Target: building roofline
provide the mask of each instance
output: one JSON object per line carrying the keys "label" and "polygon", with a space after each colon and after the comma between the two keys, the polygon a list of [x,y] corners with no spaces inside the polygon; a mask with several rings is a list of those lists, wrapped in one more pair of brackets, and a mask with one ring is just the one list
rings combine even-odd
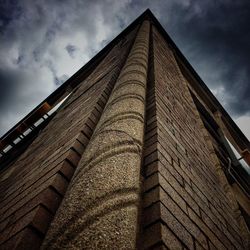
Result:
{"label": "building roofline", "polygon": [[234,137],[239,139],[238,141],[240,145],[245,147],[250,148],[250,144],[248,140],[226,111],[219,102],[206,85],[196,72],[176,45],[163,27],[157,19],[150,10],[151,9],[146,9],[142,14],[129,25],[118,35],[90,60],[81,68],[38,105],[27,115],[13,127],[0,138],[0,143],[6,138],[16,131],[16,130],[22,123],[28,119],[40,108],[46,103],[52,106],[56,104],[62,97],[67,91],[72,89],[79,84],[88,76],[111,49],[117,42],[135,27],[148,17],[158,29],[165,39],[175,52],[176,54],[181,60],[197,81],[204,92],[207,95],[211,98],[213,104],[222,115],[227,124],[227,125],[231,126]]}
{"label": "building roofline", "polygon": [[46,103],[52,106],[58,103],[58,101],[62,99],[61,97],[68,91],[66,90],[72,89],[82,82],[94,69],[99,63],[108,53],[117,42],[128,33],[137,25],[141,22],[148,13],[148,10],[146,10],[120,33],[91,59],[82,67],[67,80],[54,91],[31,111],[22,119],[2,136],[0,139],[0,145],[2,140],[11,135],[11,133],[15,132],[16,128],[18,127],[30,117],[40,108]]}
{"label": "building roofline", "polygon": [[212,103],[222,115],[222,116],[227,124],[226,125],[231,127],[231,131],[229,132],[233,133],[233,135],[234,139],[239,143],[241,147],[250,149],[250,143],[246,136],[243,133],[232,119],[230,116],[217,99],[210,90],[197,73],[192,66],[185,57],[177,46],[157,19],[152,12],[148,9],[144,12],[148,15],[149,15],[155,25],[161,33],[165,39],[175,52],[177,55],[181,60],[197,81],[202,89],[205,93],[207,95],[211,98]]}

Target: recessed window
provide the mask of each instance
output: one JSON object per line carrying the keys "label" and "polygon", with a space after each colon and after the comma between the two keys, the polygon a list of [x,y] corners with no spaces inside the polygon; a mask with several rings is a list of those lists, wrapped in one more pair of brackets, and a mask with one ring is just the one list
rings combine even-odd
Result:
{"label": "recessed window", "polygon": [[217,123],[212,116],[194,94],[190,91],[191,95],[198,111],[202,120],[204,125],[212,139],[215,151],[221,163],[221,165],[230,184],[232,184],[236,182],[247,196],[250,196],[250,189],[249,185],[250,181],[250,168],[247,163],[242,157],[236,149],[230,142],[222,131]]}
{"label": "recessed window", "polygon": [[239,162],[249,175],[250,175],[250,167],[244,159],[235,148],[230,142],[227,138],[226,139],[232,150],[235,156]]}

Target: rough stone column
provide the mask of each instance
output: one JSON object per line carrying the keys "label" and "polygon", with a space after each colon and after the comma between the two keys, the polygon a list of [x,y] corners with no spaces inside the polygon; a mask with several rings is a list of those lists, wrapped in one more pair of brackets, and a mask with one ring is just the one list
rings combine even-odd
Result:
{"label": "rough stone column", "polygon": [[141,158],[144,129],[145,100],[146,90],[150,25],[148,21],[144,21],[139,31],[134,44],[112,92],[101,118],[80,162],[67,193],[57,213],[44,242],[42,249],[135,249],[136,244],[138,208],[140,187],[140,176]]}

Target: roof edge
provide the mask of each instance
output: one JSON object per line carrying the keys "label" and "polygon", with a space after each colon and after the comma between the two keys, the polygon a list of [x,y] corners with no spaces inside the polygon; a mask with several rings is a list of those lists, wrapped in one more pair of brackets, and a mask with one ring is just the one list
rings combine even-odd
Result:
{"label": "roof edge", "polygon": [[245,145],[249,150],[250,148],[250,143],[248,139],[243,133],[220,103],[197,73],[194,69],[193,67],[188,61],[174,42],[163,27],[158,20],[150,10],[151,9],[147,9],[144,13],[145,13],[150,16],[155,25],[161,33],[168,43],[176,53],[178,57],[182,60],[183,63],[194,77],[200,85],[200,86],[204,91],[211,99],[212,104],[216,106],[218,110],[218,112],[219,110],[226,121],[228,123],[226,124],[231,126],[232,130],[234,130],[234,136],[236,136],[240,138],[240,139]]}
{"label": "roof edge", "polygon": [[34,112],[46,102],[50,104],[56,102],[65,92],[69,87],[74,87],[84,80],[82,78],[84,74],[86,78],[93,70],[93,66],[97,66],[102,58],[111,50],[112,46],[118,42],[120,38],[125,35],[138,24],[140,24],[145,18],[149,18],[158,29],[165,39],[171,46],[175,52],[200,85],[200,86],[204,91],[211,99],[212,103],[216,106],[221,113],[225,119],[228,125],[230,125],[237,135],[248,148],[250,148],[250,142],[232,119],[230,116],[217,99],[209,89],[179,49],[163,27],[158,20],[154,15],[149,8],[148,8],[137,18],[130,24],[119,34],[91,59],[81,68],[39,104],[20,121],[2,136],[0,140],[2,140],[11,133],[24,121]]}
{"label": "roof edge", "polygon": [[[68,88],[73,87],[73,88],[80,84],[84,79],[81,77],[86,78],[93,70],[93,63],[95,67],[96,66],[97,66],[102,58],[110,51],[114,44],[115,44],[124,36],[137,25],[141,23],[147,15],[153,15],[151,11],[147,8],[142,14],[131,23],[120,33],[114,38],[102,49],[93,57],[82,67],[67,80],[62,84],[46,98],[42,101],[34,108],[22,119],[11,128],[3,135],[1,136],[0,141],[0,142],[10,134],[15,131],[15,129],[27,119],[38,109],[45,103],[51,104],[56,103],[56,102],[65,92]],[[82,76],[85,74],[87,76]]]}

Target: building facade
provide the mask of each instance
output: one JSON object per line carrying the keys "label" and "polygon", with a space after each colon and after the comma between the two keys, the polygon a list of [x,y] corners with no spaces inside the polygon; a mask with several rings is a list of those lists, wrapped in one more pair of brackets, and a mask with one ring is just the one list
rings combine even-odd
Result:
{"label": "building facade", "polygon": [[250,143],[192,68],[151,12],[147,10],[81,69],[13,128],[1,138],[0,179],[0,249],[215,249],[249,249],[249,240],[250,191],[249,186]]}

